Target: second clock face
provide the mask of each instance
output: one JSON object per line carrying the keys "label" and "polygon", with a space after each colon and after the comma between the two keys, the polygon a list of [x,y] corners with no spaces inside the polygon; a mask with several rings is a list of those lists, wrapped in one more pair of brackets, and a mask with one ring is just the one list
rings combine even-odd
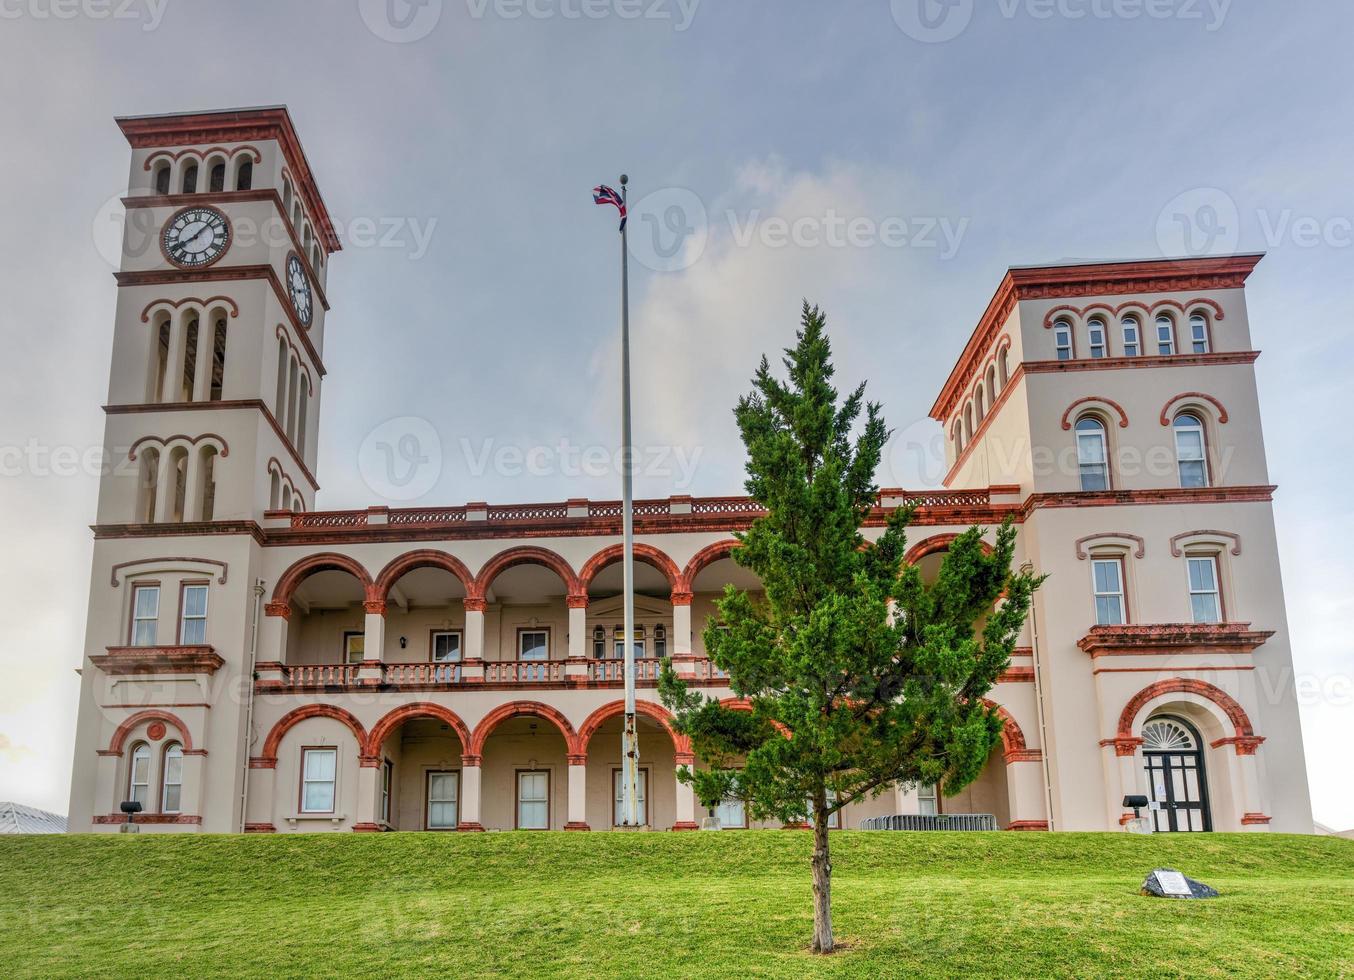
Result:
{"label": "second clock face", "polygon": [[298,256],[293,253],[287,258],[286,273],[288,291],[298,317],[305,326],[310,327],[313,313],[311,288],[303,264]]}
{"label": "second clock face", "polygon": [[201,268],[212,264],[227,251],[231,238],[230,223],[221,212],[211,207],[189,207],[178,212],[169,219],[162,234],[162,246],[167,259],[183,268]]}

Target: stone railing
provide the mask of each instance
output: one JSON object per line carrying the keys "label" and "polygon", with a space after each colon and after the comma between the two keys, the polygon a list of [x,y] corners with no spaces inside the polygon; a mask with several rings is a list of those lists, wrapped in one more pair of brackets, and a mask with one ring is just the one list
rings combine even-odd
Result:
{"label": "stone railing", "polygon": [[[579,659],[536,661],[494,661],[472,660],[450,663],[387,663],[369,660],[359,664],[285,664],[263,661],[256,666],[258,691],[357,690],[461,688],[532,685],[561,688],[624,685],[624,663],[620,660]],[[692,683],[723,686],[726,676],[706,658],[686,657],[674,665],[678,675]],[[663,670],[661,658],[636,658],[636,682],[643,687],[655,687]]]}
{"label": "stone railing", "polygon": [[[569,500],[564,502],[504,505],[477,503],[441,508],[397,508],[375,507],[365,510],[299,513],[269,512],[268,517],[285,520],[292,530],[339,530],[390,526],[407,527],[435,527],[443,525],[508,527],[571,522],[612,522],[622,517],[623,505],[620,501]],[[695,497],[679,495],[668,498],[634,501],[633,514],[638,522],[662,522],[673,518],[700,521],[727,519],[744,522],[765,513],[765,508],[747,496]],[[947,491],[911,491],[895,489],[881,490],[878,503],[882,509],[908,505],[924,508],[951,509],[983,508],[992,505],[994,493],[1012,488]]]}

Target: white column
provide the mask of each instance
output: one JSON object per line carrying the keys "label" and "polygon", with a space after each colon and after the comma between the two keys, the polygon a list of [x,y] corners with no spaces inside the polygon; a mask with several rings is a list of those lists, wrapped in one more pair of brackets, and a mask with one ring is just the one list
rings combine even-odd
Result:
{"label": "white column", "polygon": [[[1240,784],[1235,794],[1241,807],[1240,817],[1241,823],[1240,830],[1250,832],[1269,830],[1268,820],[1258,772],[1258,766],[1253,747],[1248,751],[1243,750],[1242,745],[1237,745],[1234,772]],[[1263,817],[1263,822],[1257,822]]]}
{"label": "white column", "polygon": [[[696,804],[693,786],[676,778],[675,817],[673,830],[693,830],[698,829],[699,825],[696,819]],[[679,755],[676,761],[679,767],[690,768],[694,763],[693,757],[688,755]]]}
{"label": "white column", "polygon": [[586,615],[587,611],[585,597],[582,605],[576,604],[571,596],[568,612],[568,658],[573,659],[583,659],[587,656]]}
{"label": "white column", "polygon": [[215,332],[209,325],[205,316],[199,319],[192,399],[196,402],[208,401],[210,396],[210,383],[213,360],[213,352]]}
{"label": "white column", "polygon": [[288,631],[290,608],[286,603],[276,604],[269,602],[266,607],[266,614],[260,622],[260,635],[256,661],[262,663],[274,662],[286,664],[287,659]]}
{"label": "white column", "polygon": [[688,655],[692,653],[692,623],[691,598],[689,593],[684,596],[676,593],[673,597],[673,654]]}
{"label": "white column", "polygon": [[169,446],[161,447],[156,479],[157,484],[153,519],[155,523],[165,523],[169,521],[176,495],[176,477],[172,463],[172,453]]}
{"label": "white column", "polygon": [[1037,757],[1007,763],[1006,772],[1011,829],[1028,830],[1048,830],[1048,825],[1042,780],[1042,761]]}
{"label": "white column", "polygon": [[460,810],[458,831],[480,831],[484,829],[481,823],[481,758],[474,756],[463,756],[462,763],[460,794]]}
{"label": "white column", "polygon": [[483,660],[484,653],[485,617],[482,599],[477,606],[473,605],[473,600],[467,599],[465,607],[465,643],[464,660]]}
{"label": "white column", "polygon": [[364,661],[384,661],[385,641],[385,623],[386,602],[381,599],[369,599],[364,602],[365,615],[364,630]]}
{"label": "white column", "polygon": [[568,769],[567,823],[564,830],[575,831],[585,831],[591,829],[586,821],[586,755],[578,756],[570,755]]}
{"label": "white column", "polygon": [[189,451],[185,461],[186,472],[185,485],[184,520],[189,522],[202,520],[202,486],[205,468],[201,452],[195,448]]}
{"label": "white column", "polygon": [[180,400],[186,341],[187,320],[190,314],[186,312],[172,319],[170,326],[170,338],[165,370],[160,397],[161,402],[176,402]]}
{"label": "white column", "polygon": [[352,829],[357,832],[374,832],[382,829],[379,823],[380,787],[383,768],[379,765],[367,765],[364,760],[358,767],[357,797],[356,812],[350,816]]}

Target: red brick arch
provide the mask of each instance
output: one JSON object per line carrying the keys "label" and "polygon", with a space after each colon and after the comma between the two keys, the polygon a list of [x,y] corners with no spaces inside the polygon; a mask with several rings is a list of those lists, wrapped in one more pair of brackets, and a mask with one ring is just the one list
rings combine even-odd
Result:
{"label": "red brick arch", "polygon": [[[635,543],[633,547],[635,560],[647,564],[661,572],[667,580],[673,592],[681,591],[682,573],[670,557],[659,549],[651,545],[643,543]],[[579,578],[582,592],[587,592],[596,576],[606,567],[622,560],[623,554],[623,544],[616,543],[600,551],[590,558],[579,573]]]}
{"label": "red brick arch", "polygon": [[1163,406],[1159,419],[1160,425],[1164,427],[1171,424],[1171,410],[1178,402],[1190,400],[1208,402],[1216,411],[1216,421],[1220,424],[1226,424],[1229,420],[1228,412],[1218,399],[1206,393],[1195,391],[1181,393],[1173,397]]}
{"label": "red brick arch", "polygon": [[[665,708],[654,702],[640,700],[636,701],[636,712],[659,723],[669,733],[676,755],[689,755],[692,750],[688,737],[678,733],[672,728],[673,716]],[[622,699],[601,706],[588,717],[580,728],[577,738],[578,750],[583,753],[587,752],[592,738],[600,728],[602,724],[611,718],[624,714],[625,703]]]}
{"label": "red brick arch", "polygon": [[1003,720],[1003,728],[1001,734],[1005,760],[1008,764],[1019,761],[1035,761],[1043,757],[1040,750],[1032,750],[1028,748],[1024,733],[1009,710],[989,699],[983,699],[983,703]]}
{"label": "red brick arch", "polygon": [[372,598],[374,584],[366,568],[354,558],[337,553],[319,553],[302,558],[287,569],[279,579],[267,609],[268,615],[285,615],[284,609],[288,606],[297,589],[305,579],[319,572],[333,570],[344,571],[356,578],[363,587],[364,599]]}
{"label": "red brick arch", "polygon": [[267,735],[259,756],[250,762],[262,768],[269,768],[276,765],[278,749],[282,739],[291,728],[305,720],[317,717],[331,718],[344,724],[352,732],[360,751],[366,739],[366,729],[353,714],[342,708],[327,704],[309,704],[297,708],[283,716],[272,728]]}
{"label": "red brick arch", "polygon": [[421,568],[438,568],[448,571],[462,583],[468,596],[472,595],[475,584],[475,578],[464,563],[451,554],[435,549],[423,549],[407,553],[392,560],[379,574],[375,583],[376,597],[385,600],[394,586],[404,575]]}
{"label": "red brick arch", "polygon": [[121,755],[126,741],[132,731],[144,722],[159,721],[171,726],[177,730],[185,752],[192,752],[193,748],[189,728],[179,717],[169,712],[157,709],[148,709],[137,712],[126,719],[118,726],[110,740],[106,754]]}
{"label": "red brick arch", "polygon": [[1071,419],[1074,412],[1080,405],[1099,405],[1111,407],[1119,416],[1118,426],[1126,429],[1129,425],[1128,417],[1122,406],[1114,400],[1104,396],[1094,395],[1078,399],[1068,406],[1061,418],[1061,427],[1065,432],[1073,428]]}
{"label": "red brick arch", "polygon": [[466,755],[482,757],[486,739],[498,725],[511,718],[522,716],[535,716],[551,721],[565,738],[567,753],[572,756],[581,755],[578,736],[568,719],[556,708],[539,702],[529,701],[512,701],[500,705],[484,717],[471,733]]}
{"label": "red brick arch", "polygon": [[568,595],[579,595],[582,591],[579,578],[571,566],[562,556],[551,550],[534,546],[521,546],[498,553],[486,562],[475,579],[472,598],[484,598],[496,577],[511,567],[524,564],[537,564],[551,569],[564,581]]}
{"label": "red brick arch", "polygon": [[1201,680],[1181,678],[1172,678],[1153,683],[1134,696],[1126,705],[1119,719],[1117,735],[1118,739],[1132,739],[1135,722],[1147,704],[1159,697],[1174,693],[1187,693],[1196,695],[1214,703],[1224,712],[1234,728],[1234,738],[1253,738],[1254,730],[1248,715],[1239,703],[1222,689]]}
{"label": "red brick arch", "polygon": [[406,721],[423,718],[430,718],[449,724],[461,742],[462,752],[466,753],[471,740],[470,730],[461,718],[449,708],[430,702],[415,702],[395,708],[380,719],[367,735],[362,753],[364,766],[378,764],[381,747],[391,733]]}
{"label": "red brick arch", "polygon": [[730,556],[735,548],[739,547],[739,543],[735,538],[716,542],[703,548],[692,557],[683,570],[681,576],[682,587],[679,591],[691,593],[694,584],[694,580],[703,569],[716,562]]}
{"label": "red brick arch", "polygon": [[[947,533],[932,536],[924,539],[911,547],[904,556],[904,564],[911,565],[932,554],[948,550],[955,540],[960,536],[956,533]],[[980,540],[980,545],[985,554],[992,554],[993,548],[988,542]]]}

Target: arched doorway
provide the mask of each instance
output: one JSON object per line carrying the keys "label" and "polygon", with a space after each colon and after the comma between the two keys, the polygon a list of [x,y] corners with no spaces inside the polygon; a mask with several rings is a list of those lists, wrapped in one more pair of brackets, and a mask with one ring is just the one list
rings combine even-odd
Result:
{"label": "arched doorway", "polygon": [[1182,718],[1172,715],[1154,715],[1142,728],[1142,749],[1149,801],[1156,805],[1152,812],[1157,832],[1206,832],[1212,830],[1212,819],[1208,799],[1207,784],[1202,741],[1197,729]]}

